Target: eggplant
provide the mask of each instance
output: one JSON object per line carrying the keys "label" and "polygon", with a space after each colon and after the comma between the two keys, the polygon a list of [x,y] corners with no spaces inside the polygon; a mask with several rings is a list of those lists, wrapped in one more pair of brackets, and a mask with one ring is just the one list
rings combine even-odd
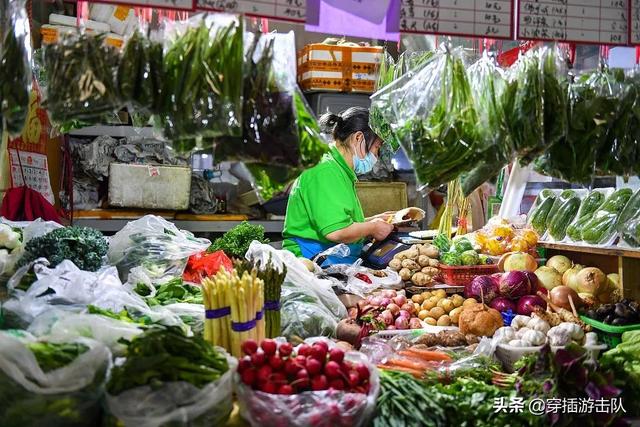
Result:
{"label": "eggplant", "polygon": [[613,319],[613,322],[612,320],[611,325],[618,326],[623,326],[627,324],[629,324],[628,323],[627,319],[620,317]]}
{"label": "eggplant", "polygon": [[621,303],[617,303],[615,306],[615,310],[614,311],[615,315],[619,318],[626,318],[630,317],[630,311],[627,307],[627,306]]}
{"label": "eggplant", "polygon": [[593,319],[598,319],[598,314],[597,316],[596,310],[591,309],[586,312],[586,316]]}
{"label": "eggplant", "polygon": [[604,318],[603,322],[606,324],[612,324],[613,320],[615,319],[615,315],[613,314],[609,314]]}

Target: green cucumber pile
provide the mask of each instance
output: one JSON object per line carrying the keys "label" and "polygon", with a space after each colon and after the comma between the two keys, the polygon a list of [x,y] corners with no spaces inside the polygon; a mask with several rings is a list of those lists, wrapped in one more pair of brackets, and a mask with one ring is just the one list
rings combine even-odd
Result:
{"label": "green cucumber pile", "polygon": [[640,190],[635,193],[629,188],[621,188],[606,196],[606,191],[601,189],[594,189],[582,197],[574,190],[569,189],[556,193],[549,189],[542,190],[538,195],[528,216],[528,222],[538,234],[554,241],[563,241],[567,239],[573,242],[582,242],[592,245],[606,245],[613,244],[617,235],[628,245],[632,247],[640,247]]}

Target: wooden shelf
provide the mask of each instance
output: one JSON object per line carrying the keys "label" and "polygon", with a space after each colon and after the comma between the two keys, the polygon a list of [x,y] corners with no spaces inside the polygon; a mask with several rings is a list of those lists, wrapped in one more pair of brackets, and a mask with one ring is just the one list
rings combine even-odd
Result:
{"label": "wooden shelf", "polygon": [[575,252],[613,256],[640,259],[640,249],[632,249],[613,246],[607,247],[599,247],[576,245],[564,243],[539,242],[538,245],[545,248],[555,250]]}

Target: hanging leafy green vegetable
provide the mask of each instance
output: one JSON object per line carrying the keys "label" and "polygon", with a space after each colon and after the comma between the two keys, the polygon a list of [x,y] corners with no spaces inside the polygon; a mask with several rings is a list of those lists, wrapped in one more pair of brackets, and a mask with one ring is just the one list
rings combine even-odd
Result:
{"label": "hanging leafy green vegetable", "polygon": [[63,123],[73,120],[80,120],[89,124],[100,121],[105,113],[116,111],[119,107],[114,76],[114,71],[119,60],[118,51],[104,43],[104,34],[100,35],[81,34],[64,37],[59,43],[48,45],[45,51],[45,66],[49,73],[49,83],[47,97],[45,105],[53,121]]}
{"label": "hanging leafy green vegetable", "polygon": [[128,39],[117,72],[117,83],[120,96],[123,102],[128,104],[136,111],[144,113],[159,113],[158,107],[161,101],[162,67],[163,53],[161,44],[153,42],[137,31]]}
{"label": "hanging leafy green vegetable", "polygon": [[191,151],[196,145],[195,137],[210,138],[228,135],[239,136],[241,131],[242,98],[243,38],[242,21],[235,19],[225,25],[216,24],[214,18],[208,19],[198,14],[195,26],[189,26],[182,35],[175,37],[165,54],[163,71],[164,81],[162,92],[164,100],[161,117],[166,136],[171,139],[176,149],[180,151]]}
{"label": "hanging leafy green vegetable", "polygon": [[7,131],[12,135],[17,135],[21,133],[28,115],[30,94],[32,81],[31,62],[31,42],[30,27],[25,8],[26,0],[16,0],[10,1],[2,0],[2,8],[4,12],[0,20],[0,34],[2,38],[0,64],[0,129],[2,125],[2,118],[6,121]]}

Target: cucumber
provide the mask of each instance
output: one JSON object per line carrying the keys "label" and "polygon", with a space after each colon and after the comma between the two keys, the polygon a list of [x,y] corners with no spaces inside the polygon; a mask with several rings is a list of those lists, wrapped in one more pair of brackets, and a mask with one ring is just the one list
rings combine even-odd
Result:
{"label": "cucumber", "polygon": [[593,190],[584,198],[582,202],[579,210],[577,216],[578,219],[591,215],[598,210],[598,209],[603,203],[605,199],[605,195],[599,191]]}
{"label": "cucumber", "polygon": [[529,222],[535,231],[541,236],[543,235],[546,230],[546,219],[556,199],[555,195],[551,196],[541,201],[533,210],[530,216]]}
{"label": "cucumber", "polygon": [[622,226],[628,222],[637,215],[640,210],[640,190],[633,194],[629,199],[625,206],[621,211],[616,224],[616,229],[619,231]]}
{"label": "cucumber", "polygon": [[551,222],[548,230],[551,237],[557,241],[560,241],[564,239],[566,235],[568,226],[569,226],[576,216],[581,205],[580,200],[577,196],[569,199],[559,208]]}
{"label": "cucumber", "polygon": [[563,190],[560,194],[556,199],[551,208],[546,218],[545,223],[545,228],[548,229],[551,223],[560,207],[570,199],[578,195],[572,190]]}
{"label": "cucumber", "polygon": [[601,207],[600,209],[612,213],[619,214],[623,209],[633,194],[632,190],[628,188],[623,188],[616,191],[609,196]]}
{"label": "cucumber", "polygon": [[581,236],[581,232],[584,226],[591,218],[591,216],[584,216],[571,223],[567,229],[567,234],[572,240],[576,242],[581,241],[582,237]]}
{"label": "cucumber", "polygon": [[608,197],[601,207],[595,213],[584,225],[581,231],[581,236],[583,241],[593,244],[601,244],[609,240],[616,230],[617,226],[620,222],[621,213],[624,209],[633,194],[631,189],[625,188],[616,191]]}

